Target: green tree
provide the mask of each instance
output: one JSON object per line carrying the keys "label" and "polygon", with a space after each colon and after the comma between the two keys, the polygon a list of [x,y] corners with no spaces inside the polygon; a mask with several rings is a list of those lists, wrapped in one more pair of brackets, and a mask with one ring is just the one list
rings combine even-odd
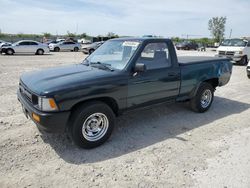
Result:
{"label": "green tree", "polygon": [[208,29],[211,33],[211,34],[213,37],[216,43],[217,42],[221,42],[222,38],[223,39],[225,31],[226,19],[228,18],[224,17],[214,17],[210,19],[209,18],[208,25]]}
{"label": "green tree", "polygon": [[108,34],[106,36],[110,38],[115,38],[120,37],[118,35],[112,32],[108,32]]}
{"label": "green tree", "polygon": [[43,36],[47,38],[50,38],[52,35],[50,33],[46,32],[42,34],[44,35]]}
{"label": "green tree", "polygon": [[72,37],[73,38],[77,36],[75,34],[68,31],[67,30],[67,35],[68,37]]}

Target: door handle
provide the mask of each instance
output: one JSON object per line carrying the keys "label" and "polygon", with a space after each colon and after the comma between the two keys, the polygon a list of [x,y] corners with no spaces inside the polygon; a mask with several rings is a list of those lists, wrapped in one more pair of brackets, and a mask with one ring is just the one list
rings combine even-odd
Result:
{"label": "door handle", "polygon": [[168,74],[169,77],[174,77],[178,75],[177,73],[171,72],[169,73]]}

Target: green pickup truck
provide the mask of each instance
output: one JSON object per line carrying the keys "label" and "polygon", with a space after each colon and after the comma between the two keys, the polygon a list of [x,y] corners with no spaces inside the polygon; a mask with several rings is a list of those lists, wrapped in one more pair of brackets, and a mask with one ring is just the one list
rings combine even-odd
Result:
{"label": "green pickup truck", "polygon": [[207,57],[182,57],[178,59],[173,44],[170,39],[150,38],[120,38],[107,41],[103,45],[90,55],[81,63],[72,65],[53,68],[35,72],[26,73],[21,76],[17,95],[23,109],[24,114],[32,119],[37,125],[39,129],[51,132],[56,132],[67,131],[76,145],[85,148],[91,148],[96,147],[105,142],[110,136],[114,127],[115,117],[123,113],[123,112],[164,102],[174,102],[189,101],[191,109],[197,112],[204,112],[208,110],[213,102],[214,92],[217,87],[225,85],[229,82],[232,71],[232,64],[229,59],[225,58]]}

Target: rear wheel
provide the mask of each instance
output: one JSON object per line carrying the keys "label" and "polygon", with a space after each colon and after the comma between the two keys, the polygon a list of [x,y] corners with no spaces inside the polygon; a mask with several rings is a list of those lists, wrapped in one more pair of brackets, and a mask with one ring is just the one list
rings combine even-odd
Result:
{"label": "rear wheel", "polygon": [[74,49],[75,52],[79,51],[79,49],[80,48],[76,47]]}
{"label": "rear wheel", "polygon": [[6,50],[6,54],[9,55],[13,55],[14,54],[14,50],[9,48],[9,49]]}
{"label": "rear wheel", "polygon": [[55,47],[54,50],[55,52],[59,52],[60,50],[60,48],[59,47]]}
{"label": "rear wheel", "polygon": [[38,55],[43,55],[44,54],[44,50],[42,49],[38,49],[36,53]]}
{"label": "rear wheel", "polygon": [[114,126],[114,122],[115,116],[113,112],[109,106],[104,103],[96,101],[92,101],[84,104],[77,109],[73,114],[71,118],[72,126],[71,124],[70,131],[71,137],[75,144],[83,148],[88,148],[88,149],[96,147],[104,143],[110,136],[112,132]]}
{"label": "rear wheel", "polygon": [[201,113],[207,111],[210,107],[213,101],[214,95],[214,89],[212,85],[208,83],[202,83],[199,88],[197,92],[195,97],[192,100],[191,98],[190,104],[191,108],[196,112],[200,112]]}

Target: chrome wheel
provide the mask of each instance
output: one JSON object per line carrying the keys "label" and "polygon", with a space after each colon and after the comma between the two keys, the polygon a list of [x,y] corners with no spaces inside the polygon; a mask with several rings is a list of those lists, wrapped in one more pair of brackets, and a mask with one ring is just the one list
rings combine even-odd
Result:
{"label": "chrome wheel", "polygon": [[101,113],[95,113],[86,118],[86,119],[83,124],[82,129],[82,133],[84,138],[89,141],[96,141],[100,139],[105,135],[107,131],[109,126],[109,122],[107,117],[105,114]]}
{"label": "chrome wheel", "polygon": [[203,93],[201,97],[201,102],[200,100],[202,108],[207,108],[210,104],[212,100],[212,92],[208,89],[206,89]]}

